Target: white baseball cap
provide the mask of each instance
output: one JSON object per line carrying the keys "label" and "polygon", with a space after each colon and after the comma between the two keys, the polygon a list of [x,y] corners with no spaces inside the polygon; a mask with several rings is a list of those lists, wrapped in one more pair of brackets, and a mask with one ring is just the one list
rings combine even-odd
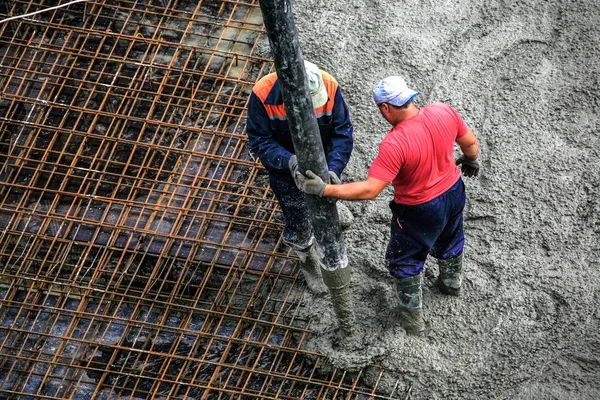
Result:
{"label": "white baseball cap", "polygon": [[403,78],[399,76],[390,76],[378,82],[373,91],[373,99],[376,104],[387,103],[400,107],[406,105],[416,97],[420,92],[410,89]]}
{"label": "white baseball cap", "polygon": [[328,99],[328,95],[322,77],[320,69],[314,64],[308,61],[304,61],[306,75],[314,109],[318,109],[327,103]]}

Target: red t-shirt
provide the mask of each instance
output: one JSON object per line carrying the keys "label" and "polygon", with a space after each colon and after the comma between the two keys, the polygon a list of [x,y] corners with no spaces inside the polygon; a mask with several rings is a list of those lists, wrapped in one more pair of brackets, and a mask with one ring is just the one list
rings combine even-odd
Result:
{"label": "red t-shirt", "polygon": [[454,146],[455,140],[465,135],[468,130],[467,125],[456,111],[448,105],[441,103],[433,103],[420,109],[416,116],[408,120],[403,121],[390,130],[380,145],[378,154],[369,171],[369,176],[384,181],[392,182],[395,190],[394,202],[409,205],[422,204],[438,196],[446,191],[456,183],[460,176],[460,169],[455,165],[454,152]]}

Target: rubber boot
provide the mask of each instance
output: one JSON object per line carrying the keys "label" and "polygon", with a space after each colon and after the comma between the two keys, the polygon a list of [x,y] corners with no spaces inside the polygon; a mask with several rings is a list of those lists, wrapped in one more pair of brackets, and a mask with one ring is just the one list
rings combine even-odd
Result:
{"label": "rubber boot", "polygon": [[347,267],[331,270],[322,269],[323,280],[331,295],[332,304],[345,340],[349,345],[348,341],[355,332],[355,314],[353,302],[353,293],[351,287],[351,269]]}
{"label": "rubber boot", "polygon": [[400,302],[398,310],[398,315],[401,324],[408,334],[413,335],[422,335],[425,330],[425,326],[422,308],[422,299],[421,274],[412,277],[396,280],[396,288]]}
{"label": "rubber boot", "polygon": [[314,244],[304,250],[294,250],[300,260],[300,265],[302,273],[308,288],[314,295],[322,294],[328,291],[323,281],[320,269],[320,258],[317,252],[316,246]]}
{"label": "rubber boot", "polygon": [[462,290],[462,271],[463,257],[462,254],[458,256],[446,259],[438,259],[439,275],[436,282],[436,285],[444,295],[459,296]]}

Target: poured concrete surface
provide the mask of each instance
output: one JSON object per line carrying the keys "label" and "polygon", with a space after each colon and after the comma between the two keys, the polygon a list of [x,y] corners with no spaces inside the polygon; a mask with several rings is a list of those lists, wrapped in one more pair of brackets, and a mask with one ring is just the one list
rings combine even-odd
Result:
{"label": "poured concrete surface", "polygon": [[447,298],[432,285],[438,271],[434,259],[426,264],[424,306],[429,332],[422,338],[408,337],[394,321],[393,311],[396,301],[391,280],[384,265],[384,252],[389,235],[391,188],[386,189],[376,201],[346,202],[355,217],[354,224],[346,233],[361,332],[347,351],[337,347],[335,318],[328,297],[306,297],[304,312],[313,317],[316,334],[306,346],[329,355],[334,365],[352,368],[379,363],[388,369],[388,380],[380,385],[399,398],[426,399],[439,398],[600,399],[600,275],[598,271],[600,216],[600,145],[598,127],[600,53],[598,49],[600,12],[596,1],[566,1],[466,0],[432,1],[352,0],[345,2],[295,0],[293,4],[304,56],[337,77],[350,108],[355,128],[355,148],[343,181],[364,180],[381,140],[389,128],[371,101],[371,90],[377,80],[389,75],[403,75],[411,86],[421,91],[417,106],[443,100],[457,109],[480,139],[482,171],[476,179],[465,178],[469,200],[466,208],[465,291],[461,298]]}

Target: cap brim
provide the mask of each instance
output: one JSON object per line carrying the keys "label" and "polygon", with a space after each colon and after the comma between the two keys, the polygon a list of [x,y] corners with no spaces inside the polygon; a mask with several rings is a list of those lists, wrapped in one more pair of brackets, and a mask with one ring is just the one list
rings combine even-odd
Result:
{"label": "cap brim", "polygon": [[409,89],[404,92],[400,95],[391,100],[388,101],[388,103],[397,107],[401,107],[407,104],[411,101],[418,95],[420,94],[420,92]]}

